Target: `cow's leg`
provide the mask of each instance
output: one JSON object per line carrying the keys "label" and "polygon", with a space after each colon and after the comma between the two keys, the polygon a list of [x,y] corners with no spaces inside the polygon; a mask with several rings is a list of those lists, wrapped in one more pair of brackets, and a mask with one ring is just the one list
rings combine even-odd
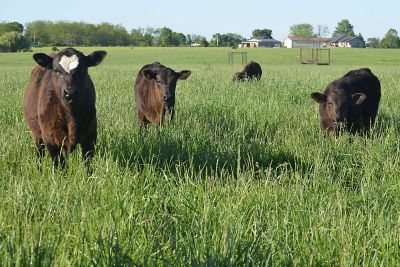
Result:
{"label": "cow's leg", "polygon": [[45,143],[50,155],[52,159],[53,167],[55,169],[59,167],[60,166],[63,170],[65,167],[65,157],[66,151],[62,151],[62,148],[59,146],[49,143]]}
{"label": "cow's leg", "polygon": [[162,113],[157,123],[158,123],[159,127],[160,126],[164,125],[165,121],[165,117],[167,113],[167,108],[165,105],[162,110]]}
{"label": "cow's leg", "polygon": [[43,158],[45,154],[45,151],[46,147],[42,139],[40,138],[35,140],[36,150],[37,155],[38,159],[38,168],[41,173],[42,171],[42,164]]}
{"label": "cow's leg", "polygon": [[170,107],[168,111],[170,115],[170,121],[172,122],[174,118],[175,110],[174,112],[174,107]]}
{"label": "cow's leg", "polygon": [[89,139],[88,137],[85,141],[81,142],[82,153],[82,157],[84,161],[84,163],[87,169],[88,174],[91,174],[92,172],[91,166],[91,162],[94,156],[95,149],[95,145],[97,138],[97,132],[95,129],[94,131],[91,135]]}
{"label": "cow's leg", "polygon": [[91,163],[94,156],[95,146],[97,139],[97,131],[96,124],[94,124],[89,133],[89,134],[86,139],[81,142],[82,154],[82,158],[85,164],[88,175],[92,174]]}

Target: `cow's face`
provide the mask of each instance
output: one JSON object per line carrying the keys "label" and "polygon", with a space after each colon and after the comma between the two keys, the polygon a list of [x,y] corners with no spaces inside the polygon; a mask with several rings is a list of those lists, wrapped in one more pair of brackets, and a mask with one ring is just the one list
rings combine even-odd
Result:
{"label": "cow's face", "polygon": [[52,57],[42,53],[34,54],[33,58],[38,64],[45,68],[52,69],[55,73],[55,77],[57,85],[55,86],[58,94],[62,99],[69,103],[73,103],[79,99],[79,96],[86,87],[88,77],[88,67],[95,66],[101,63],[106,55],[106,51],[96,51],[87,56],[84,55],[80,52],[72,48],[67,48]]}
{"label": "cow's face", "polygon": [[244,72],[239,72],[235,73],[235,74],[232,80],[235,81],[242,81],[246,80],[247,76]]}
{"label": "cow's face", "polygon": [[183,80],[187,79],[190,75],[192,71],[186,70],[181,71],[177,72],[169,68],[168,68],[161,65],[147,68],[142,71],[143,75],[148,79],[154,80],[157,87],[161,93],[163,102],[168,106],[173,106],[175,99],[175,93],[177,80]]}
{"label": "cow's face", "polygon": [[363,103],[367,97],[364,93],[357,93],[349,96],[344,93],[340,91],[336,92],[335,91],[327,94],[323,94],[321,93],[315,92],[310,95],[312,99],[321,105],[327,117],[335,124],[341,124],[345,122],[348,117],[349,111],[359,105]]}

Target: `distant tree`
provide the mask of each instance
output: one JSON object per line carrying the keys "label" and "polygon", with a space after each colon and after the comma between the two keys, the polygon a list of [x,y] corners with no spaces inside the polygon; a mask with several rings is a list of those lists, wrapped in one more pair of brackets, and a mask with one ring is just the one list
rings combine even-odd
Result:
{"label": "distant tree", "polygon": [[140,28],[136,29],[132,29],[130,33],[131,41],[133,46],[143,46],[144,44],[144,30]]}
{"label": "distant tree", "polygon": [[383,38],[381,42],[381,47],[384,48],[399,48],[400,44],[400,40],[398,34],[398,32],[394,29],[390,28]]}
{"label": "distant tree", "polygon": [[352,26],[349,21],[350,20],[344,19],[340,21],[336,27],[334,32],[333,35],[334,36],[344,35],[349,36],[355,36],[353,28],[353,24]]}
{"label": "distant tree", "polygon": [[330,33],[329,29],[327,25],[320,24],[315,27],[315,28],[314,36],[317,37],[324,38],[322,37],[327,37]]}
{"label": "distant tree", "polygon": [[50,40],[49,28],[53,23],[49,21],[38,20],[25,24],[26,31],[25,29],[25,35],[32,44],[36,46],[39,45],[48,45],[51,43]]}
{"label": "distant tree", "polygon": [[380,48],[381,44],[380,45],[381,41],[380,38],[372,37],[367,39],[367,43],[366,45],[367,47],[376,48]]}
{"label": "distant tree", "polygon": [[204,47],[208,47],[209,45],[209,43],[205,37],[201,36],[197,39],[197,40],[196,42],[200,44],[200,45]]}
{"label": "distant tree", "polygon": [[307,38],[313,37],[314,36],[313,31],[313,27],[311,24],[305,23],[301,23],[303,24],[296,24],[291,26],[290,29],[290,35],[293,36]]}
{"label": "distant tree", "polygon": [[268,39],[272,39],[272,30],[268,29],[256,29],[252,31],[252,36],[255,37],[259,36],[263,36]]}
{"label": "distant tree", "polygon": [[176,46],[183,46],[187,45],[187,39],[185,35],[183,33],[173,32],[173,45]]}
{"label": "distant tree", "polygon": [[160,31],[160,46],[165,47],[172,46],[173,44],[173,31],[170,29],[166,27],[162,27]]}
{"label": "distant tree", "polygon": [[230,33],[222,34],[216,33],[217,34],[214,34],[212,40],[211,38],[210,46],[217,46],[217,37],[219,46],[226,47],[232,47],[236,46],[243,41],[243,37],[239,35],[234,33]]}
{"label": "distant tree", "polygon": [[0,51],[3,52],[14,52],[29,48],[30,46],[29,41],[22,34],[15,31],[11,32],[7,32],[0,36]]}
{"label": "distant tree", "polygon": [[202,46],[207,47],[209,44],[206,38],[203,36],[195,34],[190,34],[192,35],[187,35],[187,37],[188,41],[189,39],[188,38],[190,38],[190,42],[189,40],[188,42],[188,44],[191,44],[196,43],[201,45]]}
{"label": "distant tree", "polygon": [[24,30],[24,29],[23,25],[17,22],[1,22],[0,25],[0,36],[4,34],[4,33],[11,32],[17,32],[22,34]]}

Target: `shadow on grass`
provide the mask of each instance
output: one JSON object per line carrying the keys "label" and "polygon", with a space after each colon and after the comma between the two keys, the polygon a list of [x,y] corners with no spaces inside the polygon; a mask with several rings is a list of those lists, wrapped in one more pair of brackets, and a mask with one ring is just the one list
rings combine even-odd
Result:
{"label": "shadow on grass", "polygon": [[[312,166],[289,152],[283,147],[272,146],[266,142],[277,134],[277,125],[257,122],[238,122],[229,111],[221,109],[210,117],[206,114],[193,112],[191,119],[184,124],[180,122],[160,128],[151,125],[148,132],[142,132],[133,128],[133,135],[126,135],[122,134],[115,139],[119,140],[113,145],[107,145],[112,148],[107,152],[121,167],[142,170],[147,165],[154,165],[156,169],[178,174],[187,171],[193,174],[205,172],[209,175],[221,176],[222,172],[228,176],[233,176],[237,178],[240,174],[255,178],[276,177],[283,173],[299,171],[304,175]],[[196,123],[196,128],[190,123]]]}

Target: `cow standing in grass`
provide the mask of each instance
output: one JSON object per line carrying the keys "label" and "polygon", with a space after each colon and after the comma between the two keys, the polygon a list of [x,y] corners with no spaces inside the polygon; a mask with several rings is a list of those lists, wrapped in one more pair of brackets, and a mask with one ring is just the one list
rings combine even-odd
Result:
{"label": "cow standing in grass", "polygon": [[255,79],[259,80],[261,78],[262,72],[261,66],[257,63],[252,61],[250,63],[246,64],[241,72],[238,72],[234,75],[233,80],[234,81],[243,81]]}
{"label": "cow standing in grass", "polygon": [[67,48],[56,54],[51,56],[41,53],[34,54],[33,58],[39,64],[32,70],[30,81],[26,89],[24,97],[24,117],[34,137],[40,162],[41,162],[47,147],[55,167],[60,166],[64,168],[66,155],[75,149],[77,144],[81,144],[83,159],[88,163],[93,156],[95,143],[97,138],[97,129],[95,99],[95,88],[88,72],[88,68],[100,64],[106,55],[106,51],[97,51],[87,56],[72,48]]}
{"label": "cow standing in grass", "polygon": [[136,114],[138,122],[145,127],[149,123],[154,123],[161,125],[165,119],[166,114],[170,115],[172,121],[174,116],[175,95],[176,85],[178,80],[186,80],[190,75],[192,71],[186,70],[178,72],[162,65],[158,62],[154,62],[154,63],[143,66],[140,70],[137,76],[134,87],[136,107]]}
{"label": "cow standing in grass", "polygon": [[338,133],[342,126],[351,132],[369,128],[374,124],[378,109],[381,93],[381,87],[379,79],[367,68],[357,69],[349,72],[342,77],[330,83],[326,88],[324,93],[315,92],[310,95],[313,100],[319,103],[320,123],[320,128],[326,133],[331,132]]}

